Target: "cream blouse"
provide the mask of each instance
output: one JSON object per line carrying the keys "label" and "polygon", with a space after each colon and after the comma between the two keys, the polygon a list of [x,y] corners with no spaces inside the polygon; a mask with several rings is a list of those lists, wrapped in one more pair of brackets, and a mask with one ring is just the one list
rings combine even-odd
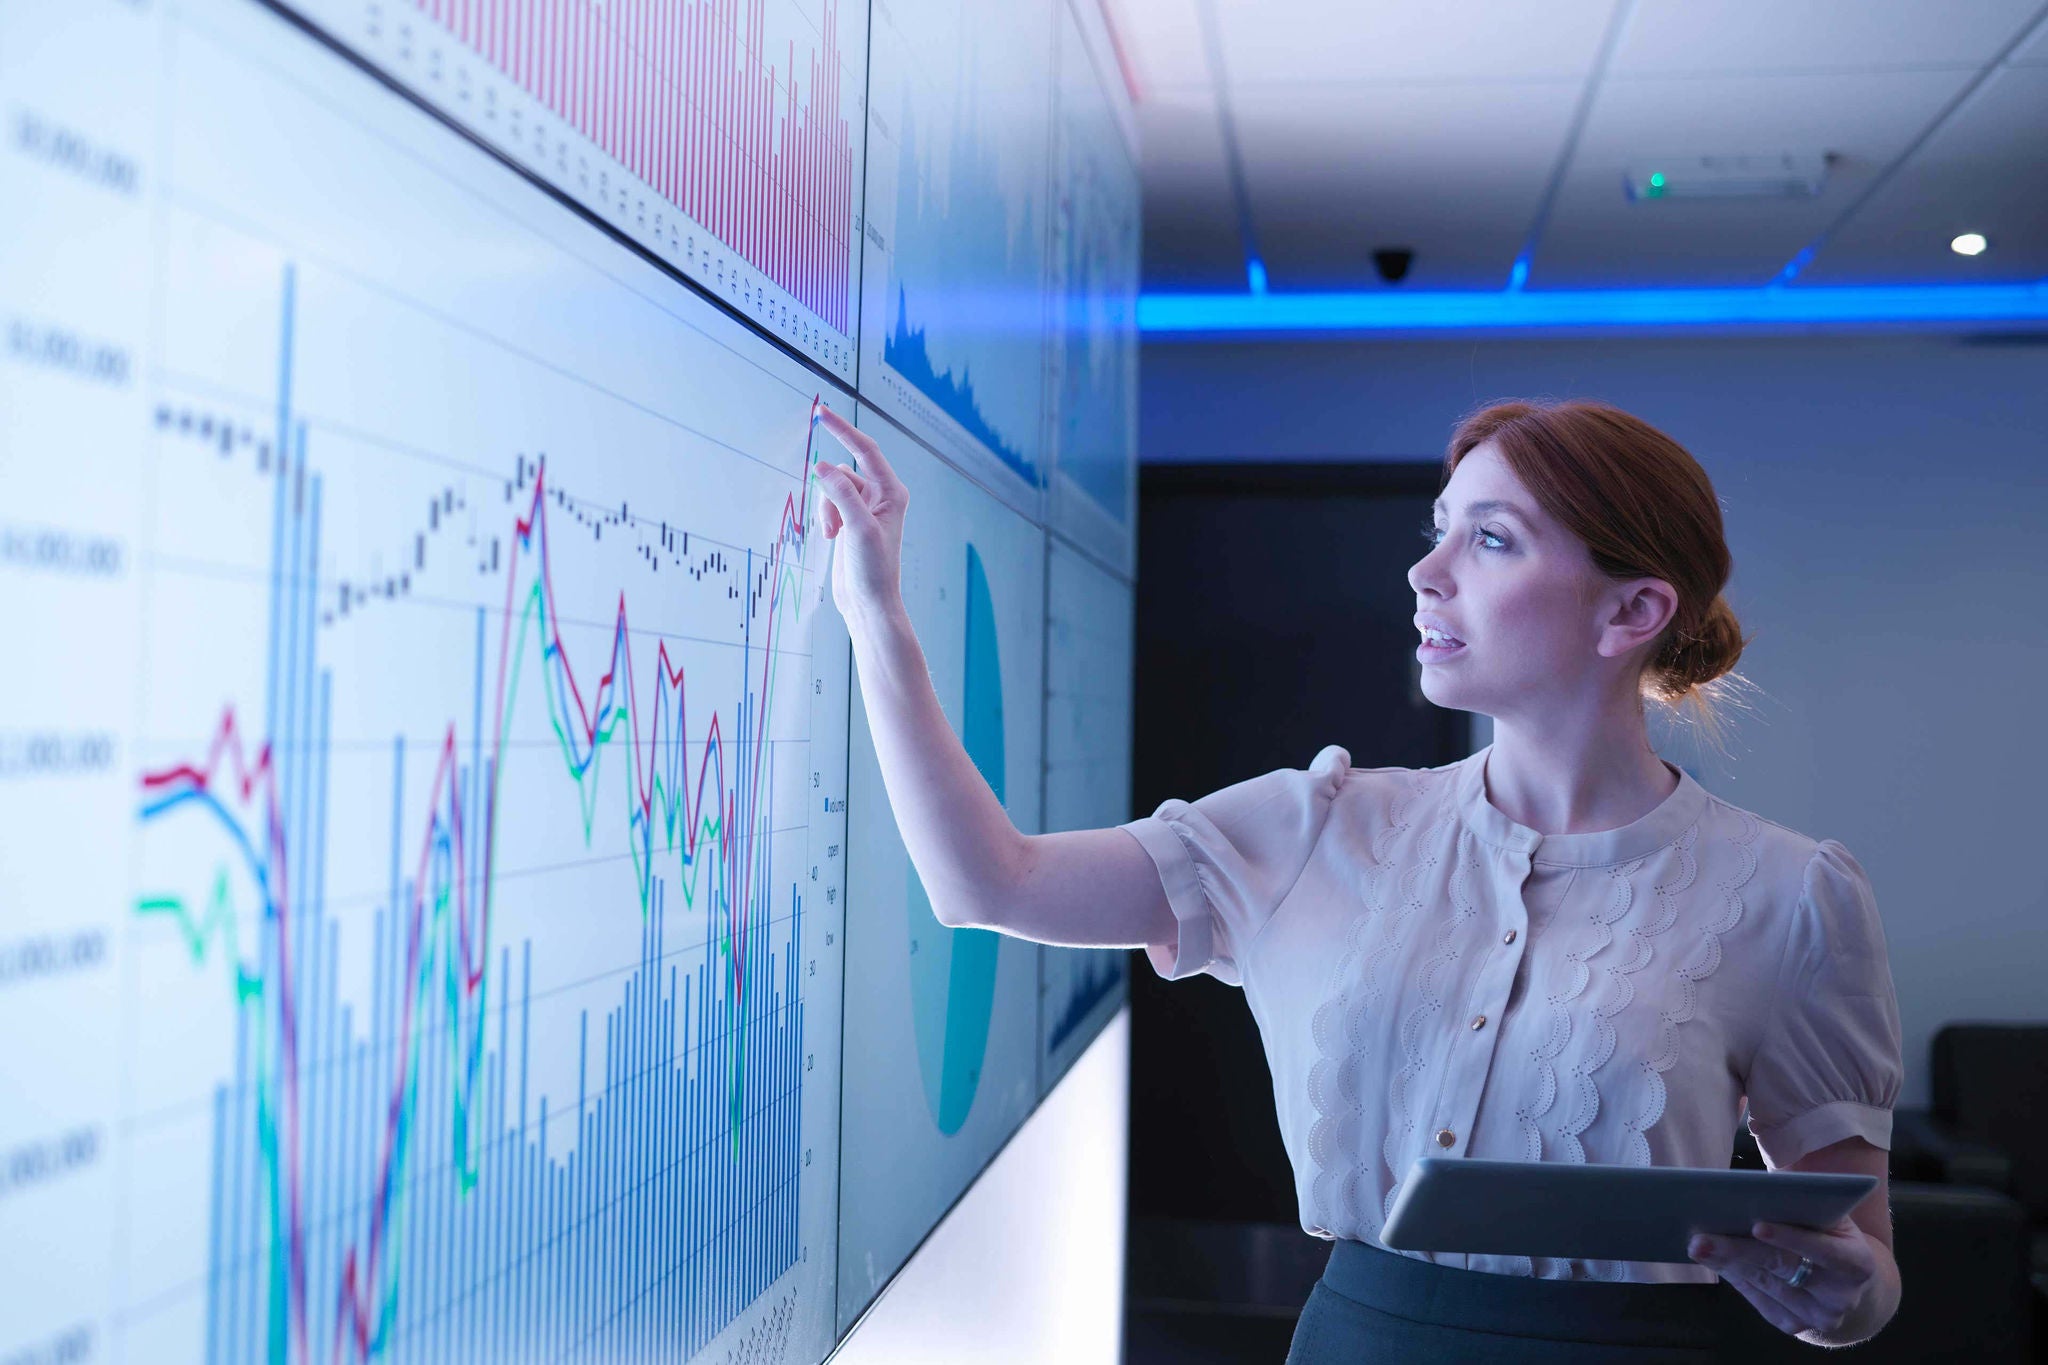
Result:
{"label": "cream blouse", "polygon": [[[1683,771],[1671,796],[1632,824],[1606,831],[1545,836],[1508,818],[1485,795],[1486,750],[1438,769],[1352,768],[1344,748],[1327,746],[1307,770],[1279,770],[1125,824],[1155,861],[1177,922],[1177,942],[1149,947],[1151,963],[1168,980],[1202,971],[1243,987],[1264,1041],[1305,1230],[1374,1243],[1408,1167],[1421,1155],[1726,1168],[1746,1095],[1751,1133],[1774,1168],[1853,1135],[1887,1149],[1902,1073],[1900,1024],[1881,923],[1866,874],[1841,843],[1814,840],[1715,798]],[[1547,1278],[1712,1282],[1705,1266],[1405,1252],[1442,1265]]]}

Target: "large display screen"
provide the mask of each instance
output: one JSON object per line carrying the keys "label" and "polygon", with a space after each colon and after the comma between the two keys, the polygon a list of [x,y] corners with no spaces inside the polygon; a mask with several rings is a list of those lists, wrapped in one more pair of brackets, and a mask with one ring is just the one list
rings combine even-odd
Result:
{"label": "large display screen", "polygon": [[[846,1098],[842,1105],[842,1162],[857,1174],[841,1190],[840,1321],[850,1324],[1037,1102],[1037,946],[983,929],[940,925],[897,834],[864,715],[856,712],[849,783],[854,808],[847,936]],[[903,589],[942,707],[977,768],[1021,831],[1040,832],[1046,539],[1035,529],[909,439],[881,430],[886,453],[918,504],[905,527]]]}
{"label": "large display screen", "polygon": [[873,8],[862,327],[863,394],[1035,519],[1041,511],[1048,470],[1043,425],[1048,303],[1050,95],[1057,0],[1012,0],[997,5],[964,0],[891,0]]}
{"label": "large display screen", "polygon": [[[815,419],[829,405],[878,433],[918,494],[904,582],[949,718],[1021,828],[1034,831],[1074,775],[1127,781],[1128,545],[1046,527],[1044,481],[920,428],[862,352],[879,320],[862,310],[862,205],[872,175],[868,8],[816,0],[87,0],[1,9],[0,583],[16,646],[0,705],[0,1361],[821,1360],[1121,1001],[1119,967],[1046,967],[1035,944],[937,926],[898,839],[866,738],[845,630],[828,596],[813,461],[844,458]],[[986,351],[983,384],[1035,395],[1001,411],[1033,470],[1049,468],[1056,300],[1040,299],[1039,341]],[[1049,8],[1026,75],[1053,105],[1059,24]],[[925,298],[946,317],[947,267],[905,259]],[[1056,201],[1052,123],[1042,119],[1038,195]],[[1082,697],[1061,678],[1126,681]]]}

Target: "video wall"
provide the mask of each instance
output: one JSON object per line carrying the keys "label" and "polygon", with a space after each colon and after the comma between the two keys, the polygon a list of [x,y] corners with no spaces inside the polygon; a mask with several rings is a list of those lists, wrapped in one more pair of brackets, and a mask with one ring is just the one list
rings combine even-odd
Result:
{"label": "video wall", "polygon": [[816,422],[828,406],[877,436],[912,490],[903,587],[944,708],[981,773],[1026,832],[1128,819],[1139,208],[1128,99],[1097,0],[423,0],[82,0],[1,9],[0,584],[15,641],[0,707],[0,1361],[823,1360],[1125,999],[1127,953],[1058,949],[938,924],[892,821],[825,568],[814,460],[845,458]]}

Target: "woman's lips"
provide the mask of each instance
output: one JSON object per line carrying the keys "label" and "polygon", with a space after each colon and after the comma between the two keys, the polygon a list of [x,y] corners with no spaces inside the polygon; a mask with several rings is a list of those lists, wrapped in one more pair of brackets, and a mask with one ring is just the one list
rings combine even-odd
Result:
{"label": "woman's lips", "polygon": [[1425,640],[1418,646],[1416,654],[1418,660],[1424,663],[1442,662],[1463,652],[1467,646],[1462,642],[1452,645],[1437,645]]}

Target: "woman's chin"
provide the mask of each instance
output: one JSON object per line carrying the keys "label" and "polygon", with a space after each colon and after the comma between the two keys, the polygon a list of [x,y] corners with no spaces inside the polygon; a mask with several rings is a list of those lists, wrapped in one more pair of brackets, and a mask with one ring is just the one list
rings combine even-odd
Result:
{"label": "woman's chin", "polygon": [[1468,689],[1462,687],[1454,680],[1443,677],[1438,671],[1425,666],[1420,673],[1419,689],[1424,697],[1432,704],[1449,709],[1470,709],[1462,696]]}
{"label": "woman's chin", "polygon": [[1491,714],[1490,697],[1486,689],[1475,686],[1473,680],[1456,676],[1448,670],[1425,667],[1421,672],[1419,688],[1424,698],[1436,706],[1447,709]]}

